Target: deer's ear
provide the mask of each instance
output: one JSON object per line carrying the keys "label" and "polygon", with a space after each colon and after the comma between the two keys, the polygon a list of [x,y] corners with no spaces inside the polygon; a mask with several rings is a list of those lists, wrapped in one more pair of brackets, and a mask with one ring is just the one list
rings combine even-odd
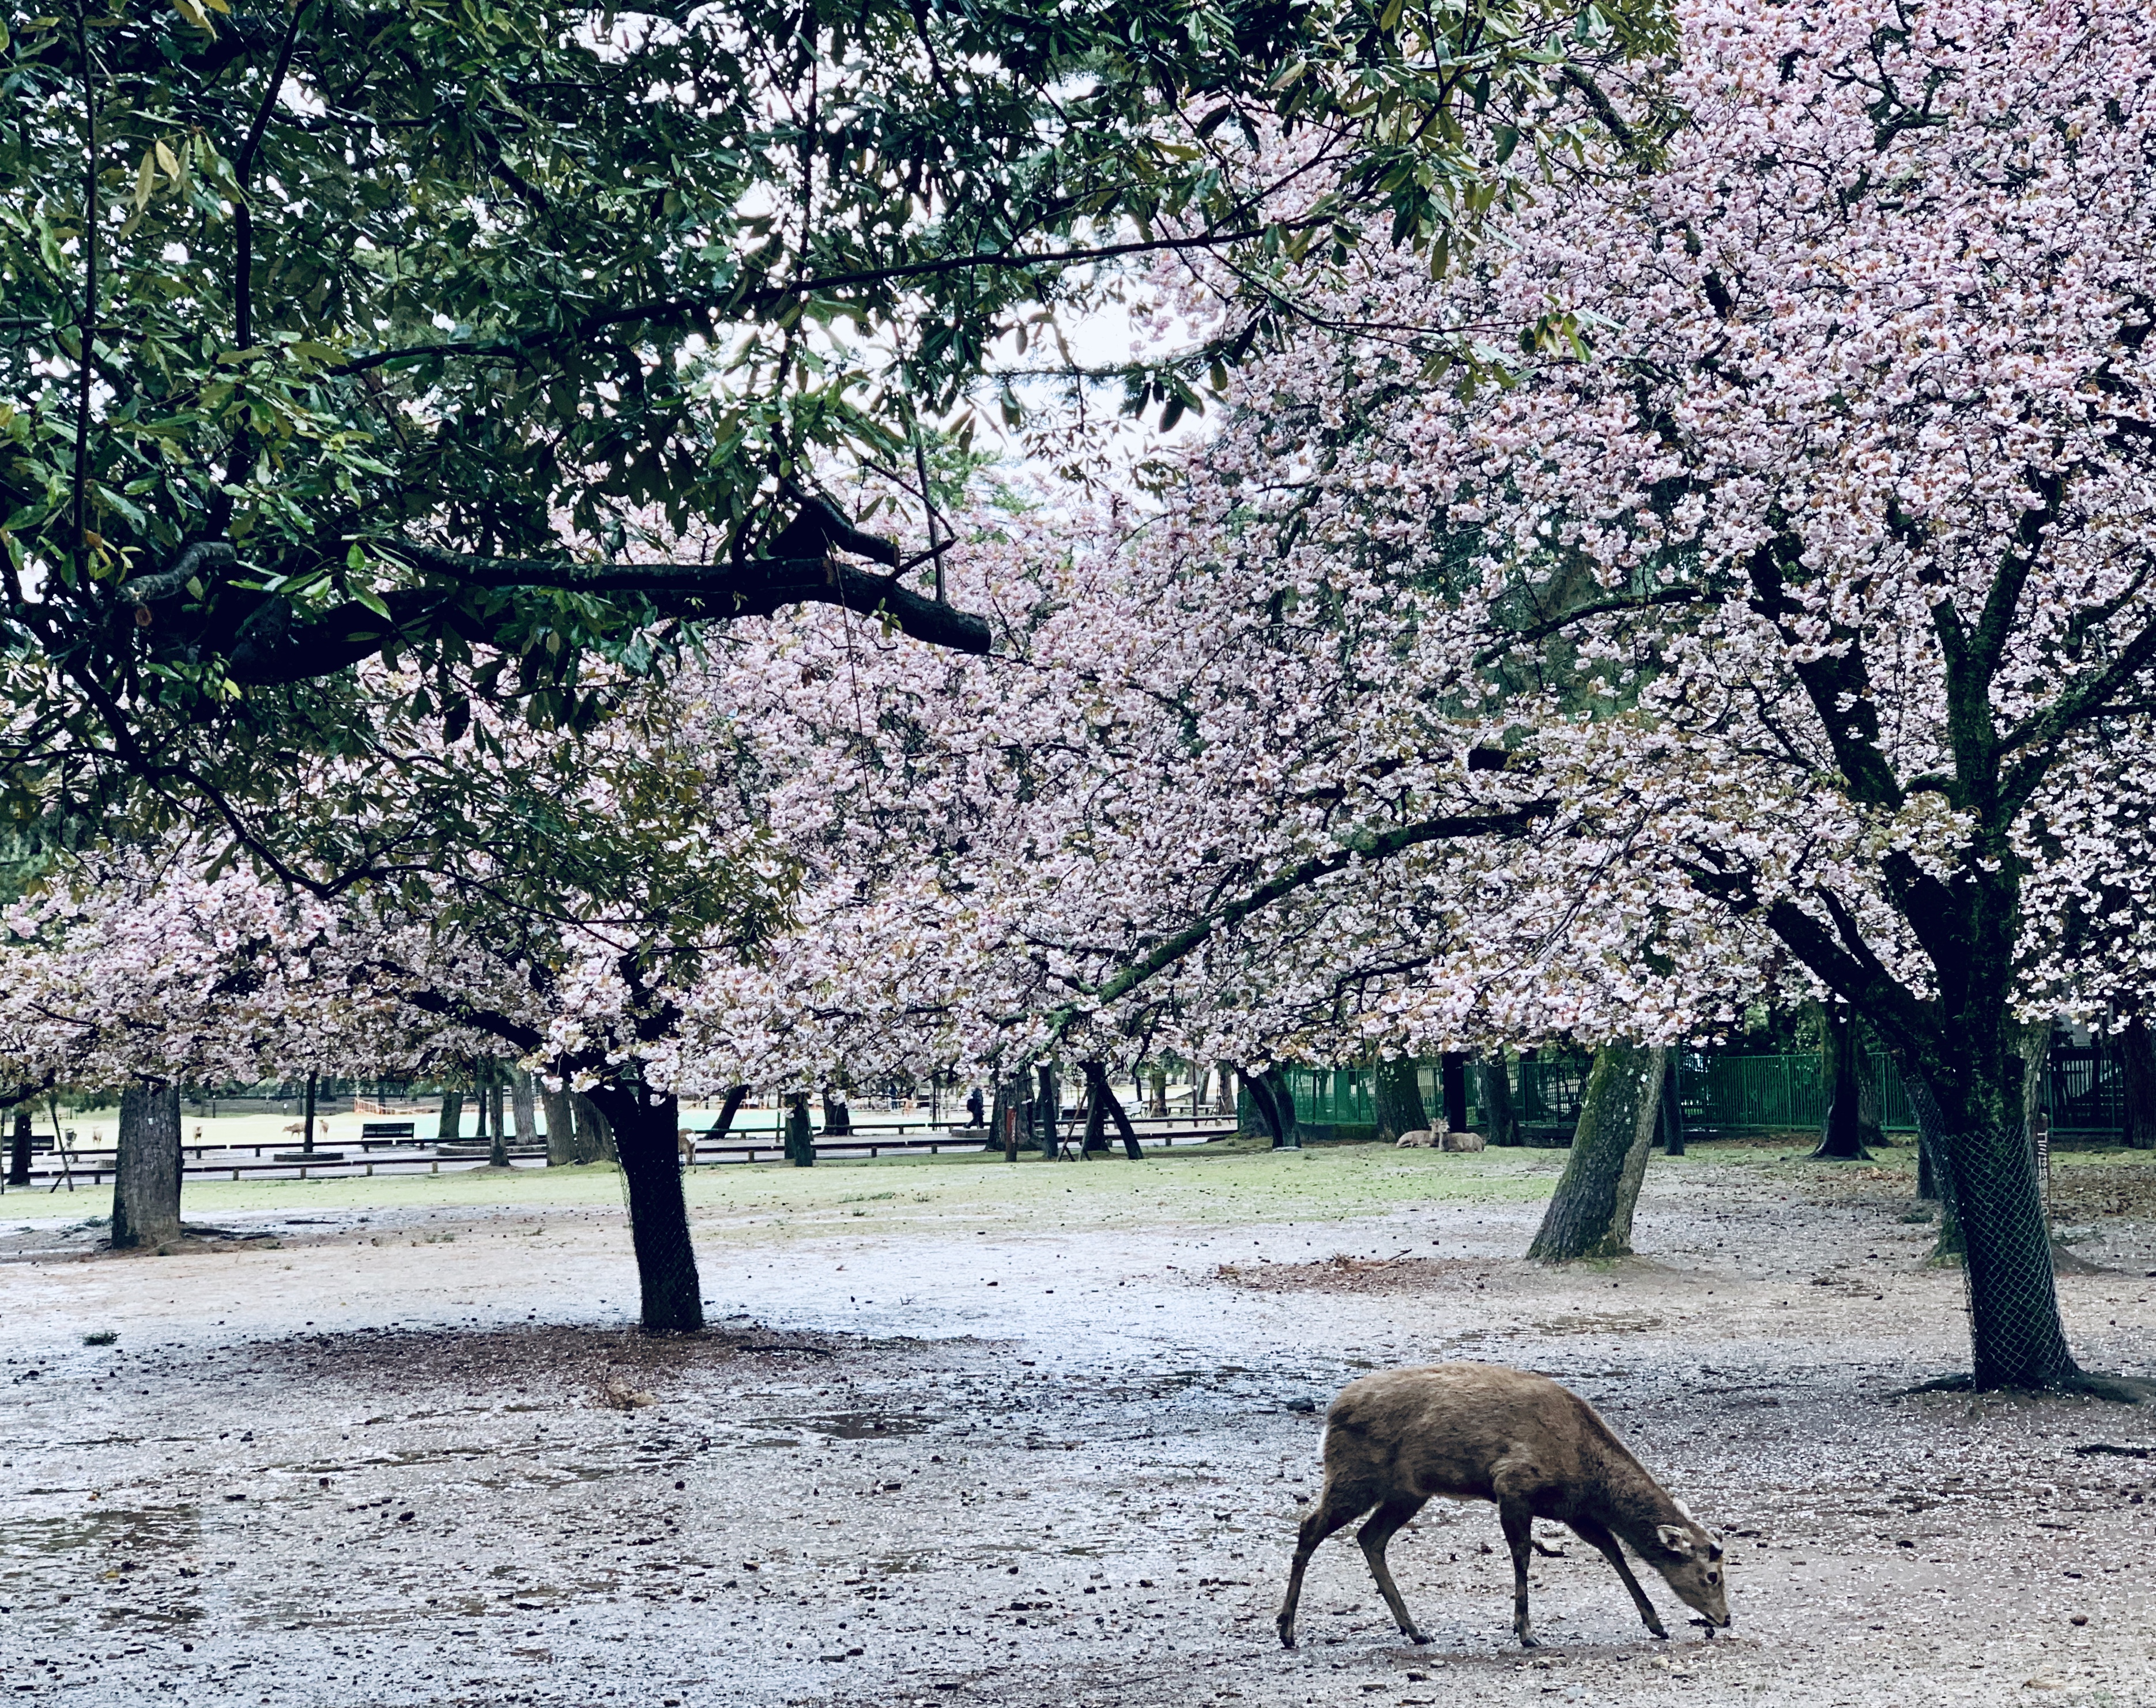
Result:
{"label": "deer's ear", "polygon": [[1693,1542],[1690,1533],[1682,1527],[1673,1525],[1663,1525],[1657,1527],[1657,1540],[1666,1548],[1682,1557],[1690,1558],[1693,1552]]}

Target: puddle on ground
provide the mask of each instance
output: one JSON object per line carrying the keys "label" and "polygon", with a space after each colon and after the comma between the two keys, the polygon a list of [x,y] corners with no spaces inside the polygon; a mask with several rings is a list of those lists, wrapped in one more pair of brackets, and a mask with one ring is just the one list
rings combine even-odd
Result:
{"label": "puddle on ground", "polygon": [[80,1516],[63,1518],[18,1520],[8,1525],[2,1560],[12,1556],[63,1553],[98,1546],[131,1551],[146,1547],[192,1550],[198,1544],[200,1531],[199,1509],[190,1504],[138,1509],[100,1508]]}
{"label": "puddle on ground", "polygon": [[1583,1314],[1539,1321],[1533,1325],[1534,1332],[1551,1336],[1621,1334],[1650,1331],[1662,1326],[1662,1317],[1640,1314],[1618,1314],[1594,1315]]}
{"label": "puddle on ground", "polygon": [[[891,1439],[927,1432],[942,1419],[918,1413],[851,1412],[798,1417],[765,1417],[750,1420],[757,1425],[776,1429],[804,1429],[835,1439],[852,1440]],[[751,1444],[759,1445],[797,1444],[767,1441]]]}

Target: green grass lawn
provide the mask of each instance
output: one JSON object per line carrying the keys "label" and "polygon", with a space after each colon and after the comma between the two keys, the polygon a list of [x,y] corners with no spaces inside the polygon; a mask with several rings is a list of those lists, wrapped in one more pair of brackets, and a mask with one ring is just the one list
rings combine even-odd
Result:
{"label": "green grass lawn", "polygon": [[[1323,1146],[1281,1153],[1241,1141],[1158,1151],[1135,1165],[1120,1157],[1049,1164],[1031,1157],[1014,1166],[983,1152],[824,1162],[808,1170],[779,1163],[700,1167],[686,1177],[686,1193],[694,1221],[711,1231],[757,1228],[766,1238],[968,1221],[1013,1231],[1066,1227],[1336,1221],[1383,1214],[1424,1201],[1531,1203],[1548,1197],[1566,1160],[1562,1151],[1501,1150],[1463,1156],[1368,1145]],[[190,1180],[185,1187],[184,1213],[198,1223],[250,1212],[290,1215],[351,1209],[459,1211],[621,1207],[623,1182],[610,1164],[513,1172],[390,1174],[313,1179]],[[1862,1169],[1914,1177],[1914,1148],[1898,1146],[1867,1163],[1811,1163],[1808,1140],[1768,1139],[1698,1145],[1685,1158],[1653,1157],[1650,1183],[1676,1171],[1732,1167],[1774,1170],[1785,1180],[1825,1188]],[[2054,1158],[2061,1172],[2134,1157],[2141,1153],[2063,1152]],[[34,1213],[52,1214],[61,1208],[41,1193]]]}

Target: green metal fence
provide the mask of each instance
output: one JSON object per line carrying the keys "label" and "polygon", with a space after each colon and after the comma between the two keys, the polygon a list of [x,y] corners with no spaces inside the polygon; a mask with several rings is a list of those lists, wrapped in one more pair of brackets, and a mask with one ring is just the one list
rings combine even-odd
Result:
{"label": "green metal fence", "polygon": [[[1722,1133],[1816,1130],[1824,1121],[1829,1090],[1825,1063],[1818,1054],[1746,1054],[1679,1051],[1676,1073],[1680,1105],[1687,1130]],[[2043,1095],[2056,1136],[2087,1141],[2115,1140],[2123,1136],[2123,1068],[2116,1054],[2102,1048],[2060,1046],[2047,1064]],[[1517,1058],[1508,1064],[1516,1116],[1525,1127],[1563,1126],[1576,1121],[1591,1058],[1584,1053],[1558,1052],[1550,1056]],[[1370,1125],[1375,1121],[1371,1069],[1283,1069],[1299,1122],[1322,1126]],[[1883,1129],[1913,1134],[1917,1121],[1893,1059],[1882,1054],[1871,1058],[1880,1089]],[[1433,1119],[1439,1117],[1436,1063],[1421,1064],[1424,1103]],[[1246,1131],[1257,1125],[1245,1094],[1240,1111]],[[1483,1113],[1470,1103],[1470,1125],[1480,1125]]]}

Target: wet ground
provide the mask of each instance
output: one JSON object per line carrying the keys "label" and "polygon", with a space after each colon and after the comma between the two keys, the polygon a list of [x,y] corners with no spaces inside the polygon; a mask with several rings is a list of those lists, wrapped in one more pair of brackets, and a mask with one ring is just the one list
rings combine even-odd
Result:
{"label": "wet ground", "polygon": [[[0,1202],[0,1685],[18,1702],[284,1704],[1616,1704],[1701,1697],[1788,1704],[2156,1701],[2156,1410],[1894,1393],[1962,1356],[1959,1276],[1922,1266],[1932,1230],[1909,1220],[1906,1167],[1817,1167],[1734,1149],[1655,1163],[1629,1264],[1551,1274],[1518,1262],[1560,1158],[1535,1152],[1454,1157],[1359,1149],[1081,1165],[952,1162],[721,1172],[691,1184],[713,1335],[659,1344],[621,1331],[634,1299],[617,1187],[592,1171],[488,1188],[360,1182],[189,1197],[189,1218],[269,1238],[207,1244],[169,1258],[92,1256],[99,1232],[41,1198]],[[1536,1654],[1509,1644],[1510,1576],[1490,1509],[1431,1507],[1393,1546],[1395,1574],[1431,1645],[1402,1643],[1345,1537],[1317,1557],[1292,1654],[1270,1630],[1297,1512],[1316,1492],[1318,1416],[1333,1388],[1365,1369],[1458,1357],[1544,1369],[1590,1396],[1664,1482],[1730,1537],[1735,1632],[1707,1643],[1650,1575],[1676,1639],[1648,1639],[1607,1566],[1580,1545],[1535,1568]],[[2116,1158],[2062,1168],[2061,1220],[2094,1272],[2060,1281],[2084,1364],[2156,1374],[2156,1169]]]}

